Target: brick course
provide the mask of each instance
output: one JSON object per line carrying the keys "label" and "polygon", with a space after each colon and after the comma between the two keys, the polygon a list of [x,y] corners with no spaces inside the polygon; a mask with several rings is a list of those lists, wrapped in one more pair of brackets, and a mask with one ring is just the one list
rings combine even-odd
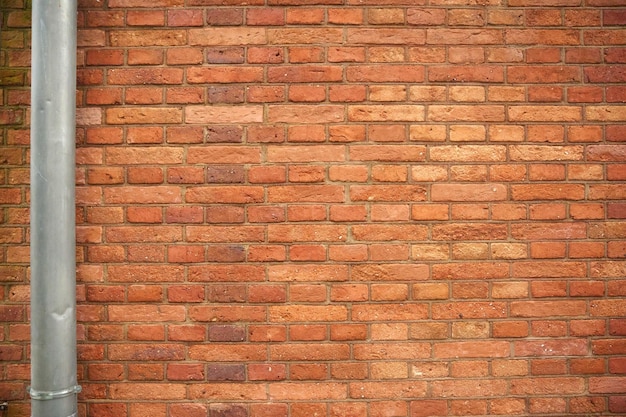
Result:
{"label": "brick course", "polygon": [[[626,104],[625,0],[78,0],[77,165],[77,262],[79,415],[87,417],[302,417],[495,415],[506,416],[617,416],[626,414],[626,243]],[[29,417],[28,228],[30,1],[3,1],[0,64],[0,400],[9,400],[10,417]]]}

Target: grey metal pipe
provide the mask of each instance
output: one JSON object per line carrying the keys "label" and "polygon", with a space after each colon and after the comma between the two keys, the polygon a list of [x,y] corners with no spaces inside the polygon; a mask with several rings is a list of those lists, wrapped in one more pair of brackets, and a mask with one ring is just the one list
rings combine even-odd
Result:
{"label": "grey metal pipe", "polygon": [[75,129],[77,0],[34,0],[32,7],[31,122],[31,364],[31,412],[33,417],[65,417],[77,415],[77,393],[81,390],[77,383],[76,346],[76,265],[75,242]]}

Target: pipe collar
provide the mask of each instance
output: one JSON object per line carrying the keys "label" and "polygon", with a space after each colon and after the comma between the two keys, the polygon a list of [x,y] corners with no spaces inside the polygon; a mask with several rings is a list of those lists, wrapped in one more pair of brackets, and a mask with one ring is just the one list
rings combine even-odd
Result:
{"label": "pipe collar", "polygon": [[27,387],[27,391],[32,399],[37,400],[50,400],[60,398],[79,393],[82,391],[82,387],[79,385],[75,385],[62,390],[52,391],[42,391],[36,390],[31,387]]}

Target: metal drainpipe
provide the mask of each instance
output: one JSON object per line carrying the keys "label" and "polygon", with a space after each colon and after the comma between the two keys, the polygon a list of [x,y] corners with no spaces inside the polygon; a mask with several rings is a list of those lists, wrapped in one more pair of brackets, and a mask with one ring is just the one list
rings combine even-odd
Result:
{"label": "metal drainpipe", "polygon": [[31,376],[31,385],[28,389],[31,399],[31,416],[36,417],[71,417],[77,415],[77,393],[81,390],[77,383],[76,346],[76,274],[75,219],[75,133],[77,0],[34,0],[32,7],[31,122]]}

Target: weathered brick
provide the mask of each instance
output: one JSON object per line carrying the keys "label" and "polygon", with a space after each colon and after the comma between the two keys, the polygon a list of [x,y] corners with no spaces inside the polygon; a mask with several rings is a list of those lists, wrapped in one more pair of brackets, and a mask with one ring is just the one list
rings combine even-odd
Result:
{"label": "weathered brick", "polygon": [[267,34],[268,44],[314,44],[319,43],[342,44],[343,33],[341,29],[329,28],[283,28],[279,29],[268,29]]}
{"label": "weathered brick", "polygon": [[[576,122],[581,120],[582,116],[580,107],[574,106],[546,106],[542,105],[536,106],[523,106],[513,106],[509,107],[508,112],[509,119],[513,121],[534,122],[555,122],[559,121],[564,122]],[[593,120],[593,116],[588,117]]]}
{"label": "weathered brick", "polygon": [[310,66],[288,67],[274,66],[269,69],[267,75],[268,81],[274,83],[280,82],[287,83],[308,83],[331,82],[341,81],[343,72],[341,67],[337,66]]}
{"label": "weathered brick", "polygon": [[261,107],[251,106],[241,106],[237,108],[222,106],[187,106],[185,110],[185,119],[187,123],[194,124],[203,124],[212,120],[219,120],[226,123],[250,123],[262,121]]}
{"label": "weathered brick", "polygon": [[189,44],[193,46],[208,46],[241,45],[265,44],[266,40],[266,35],[264,30],[253,28],[231,28],[225,29],[208,27],[210,28],[190,29],[188,33],[189,39]]}
{"label": "weathered brick", "polygon": [[349,28],[347,32],[347,39],[349,44],[397,44],[420,45],[425,43],[426,39],[426,31],[422,29],[402,29],[398,28],[380,29],[361,28],[363,29]]}
{"label": "weathered brick", "polygon": [[[624,143],[625,49],[623,0],[348,0],[343,9],[339,0],[111,0],[106,7],[94,0],[84,0],[78,10],[76,169],[78,368],[82,389],[79,415],[224,417],[400,415],[413,417],[430,415],[623,414],[624,334],[624,263],[626,228]],[[28,35],[31,23],[22,0],[7,0],[4,8],[3,53],[3,146],[0,152],[0,216],[3,220],[0,280],[6,326],[0,326],[0,358],[4,360],[5,394],[17,416],[29,413],[23,390],[28,377],[28,286],[29,148]]]}
{"label": "weathered brick", "polygon": [[351,105],[349,108],[348,120],[353,121],[369,122],[398,121],[413,122],[424,121],[424,106],[412,105]]}
{"label": "weathered brick", "polygon": [[315,106],[307,105],[269,105],[268,121],[272,123],[330,123],[343,122],[345,118],[343,106],[335,105],[319,105]]}

